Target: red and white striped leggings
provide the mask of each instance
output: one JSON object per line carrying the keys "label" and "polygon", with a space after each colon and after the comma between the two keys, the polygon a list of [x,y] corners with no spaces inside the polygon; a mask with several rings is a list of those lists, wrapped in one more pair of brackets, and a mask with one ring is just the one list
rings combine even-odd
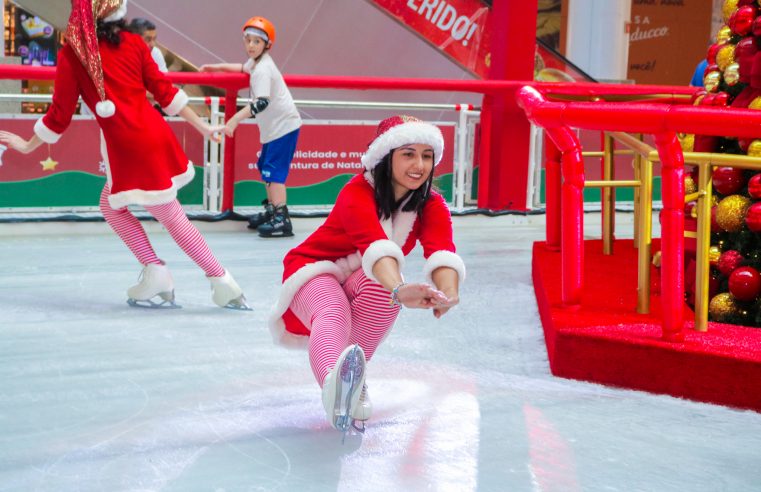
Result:
{"label": "red and white striped leggings", "polygon": [[[153,217],[163,225],[175,241],[188,256],[210,277],[220,277],[224,275],[224,269],[215,257],[197,228],[191,224],[177,199],[165,204],[144,207]],[[127,208],[114,209],[109,205],[110,186],[106,184],[101,194],[99,205],[106,221],[133,253],[142,265],[163,263],[156,254],[140,222]]]}
{"label": "red and white striped leggings", "polygon": [[322,386],[325,378],[336,362],[342,351],[349,345],[359,344],[369,362],[375,351],[392,327],[399,313],[400,307],[389,304],[389,292],[378,283],[367,278],[360,268],[349,276],[342,286],[332,274],[317,275],[301,287],[294,297],[290,305],[292,311],[306,327],[310,327],[309,352],[310,363],[317,382]]}

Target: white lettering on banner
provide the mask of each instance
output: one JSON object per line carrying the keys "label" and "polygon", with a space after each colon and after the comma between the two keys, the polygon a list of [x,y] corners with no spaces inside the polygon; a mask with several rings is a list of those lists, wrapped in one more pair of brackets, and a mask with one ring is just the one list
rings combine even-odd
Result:
{"label": "white lettering on banner", "polygon": [[478,26],[479,25],[466,15],[459,15],[455,7],[443,0],[420,0],[419,4],[414,0],[407,0],[407,7],[418,13],[433,24],[439,29],[446,32],[451,31],[451,36],[454,40],[462,42],[463,46],[467,46]]}
{"label": "white lettering on banner", "polygon": [[629,36],[629,41],[633,42],[669,36],[669,27],[667,26],[662,27],[658,28],[654,28],[645,30],[640,30],[639,25]]}

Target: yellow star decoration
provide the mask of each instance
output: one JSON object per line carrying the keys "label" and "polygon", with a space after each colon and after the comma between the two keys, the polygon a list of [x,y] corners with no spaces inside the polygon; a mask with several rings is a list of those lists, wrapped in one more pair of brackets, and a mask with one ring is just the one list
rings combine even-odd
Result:
{"label": "yellow star decoration", "polygon": [[58,161],[53,160],[49,155],[46,160],[42,161],[40,161],[41,166],[42,164],[43,171],[54,171],[57,165],[59,164]]}

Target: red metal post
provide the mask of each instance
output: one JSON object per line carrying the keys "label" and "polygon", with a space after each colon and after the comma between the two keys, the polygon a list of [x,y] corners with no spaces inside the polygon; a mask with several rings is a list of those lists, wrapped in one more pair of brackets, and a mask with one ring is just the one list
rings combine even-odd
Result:
{"label": "red metal post", "polygon": [[[221,212],[232,211],[233,206],[235,175],[234,167],[235,157],[235,137],[225,137],[224,160],[224,165]],[[227,121],[237,112],[237,100],[238,90],[227,88],[225,96],[225,121]]]}
{"label": "red metal post", "polygon": [[676,133],[672,131],[655,134],[656,145],[662,165],[662,193],[663,209],[661,213],[661,247],[662,255],[661,266],[663,319],[663,338],[668,341],[680,342],[684,340],[683,328],[684,324],[683,313],[684,280],[683,276],[684,256],[683,244],[684,224],[684,158]]}
{"label": "red metal post", "polygon": [[561,152],[546,132],[545,135],[544,143],[545,159],[545,182],[546,234],[546,246],[548,250],[556,251],[560,249],[561,227],[560,217],[561,209],[561,174],[560,170],[561,162]]}
{"label": "red metal post", "polygon": [[[530,127],[513,96],[501,92],[494,95],[491,101],[487,116],[490,120],[485,127],[490,128],[489,143],[489,161],[482,161],[482,168],[479,172],[479,185],[478,206],[483,208],[498,209],[527,210],[527,197]],[[537,0],[493,0],[491,17],[492,27],[489,80],[533,81],[537,10]],[[484,166],[489,166],[485,173]]]}

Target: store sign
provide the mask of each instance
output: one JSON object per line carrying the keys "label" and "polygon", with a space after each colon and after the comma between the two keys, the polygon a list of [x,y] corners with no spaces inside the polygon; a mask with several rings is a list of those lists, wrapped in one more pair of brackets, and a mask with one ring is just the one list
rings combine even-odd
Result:
{"label": "store sign", "polygon": [[478,0],[370,0],[378,7],[396,19],[403,25],[414,31],[465,68],[481,78],[487,78],[490,58],[489,28],[490,10],[487,6]]}

